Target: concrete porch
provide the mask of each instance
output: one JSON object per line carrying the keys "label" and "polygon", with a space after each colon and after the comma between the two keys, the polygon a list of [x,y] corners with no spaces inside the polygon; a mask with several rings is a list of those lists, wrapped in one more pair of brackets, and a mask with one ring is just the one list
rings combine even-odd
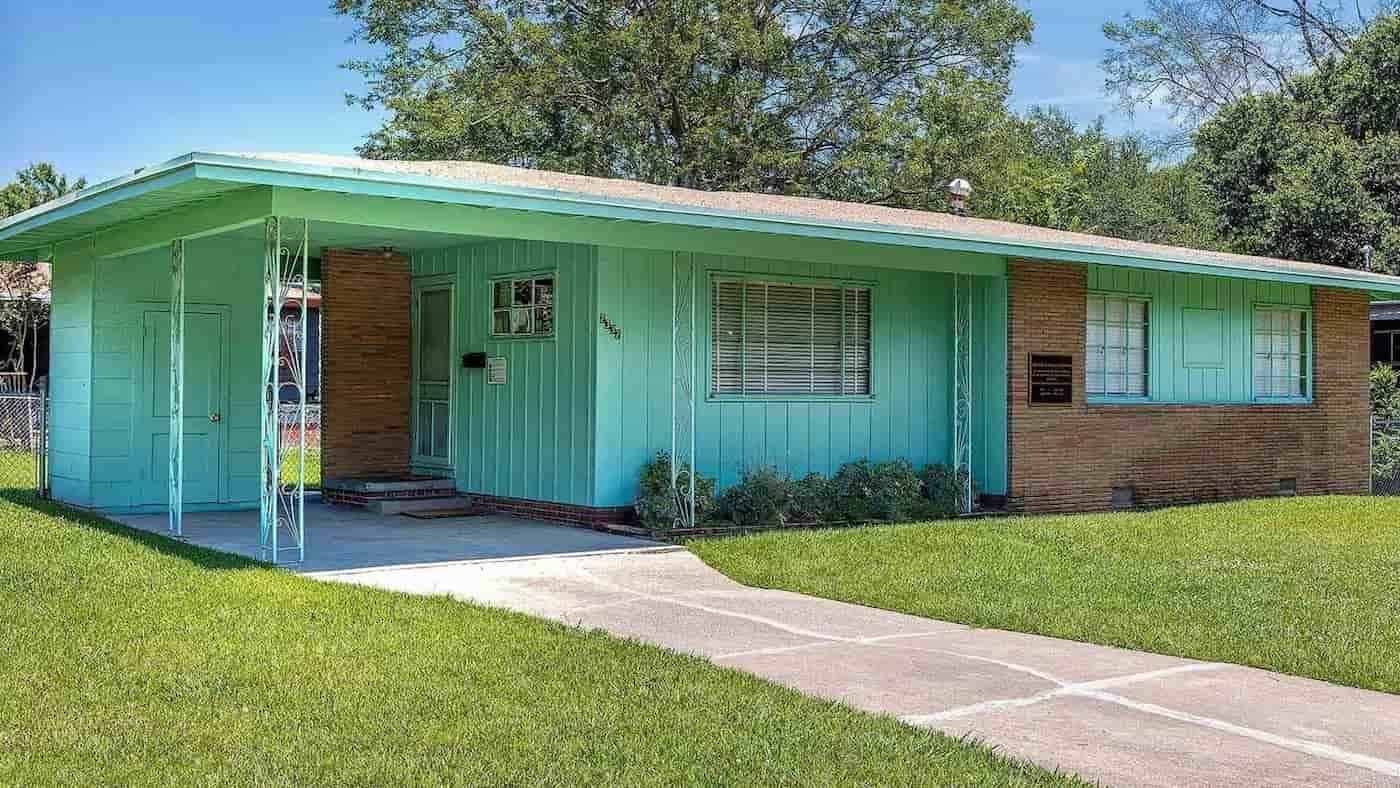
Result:
{"label": "concrete porch", "polygon": [[[359,508],[327,505],[308,499],[306,506],[307,560],[290,568],[303,573],[381,569],[395,566],[588,554],[601,552],[674,549],[652,541],[495,514],[422,520],[396,515],[380,515]],[[259,559],[258,511],[226,511],[187,512],[184,517],[184,540],[194,545]],[[154,533],[169,533],[166,514],[112,515],[117,522]]]}

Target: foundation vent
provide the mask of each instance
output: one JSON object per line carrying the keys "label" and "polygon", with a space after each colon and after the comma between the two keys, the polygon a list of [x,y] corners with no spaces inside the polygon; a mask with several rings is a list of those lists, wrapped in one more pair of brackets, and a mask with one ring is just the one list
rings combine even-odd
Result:
{"label": "foundation vent", "polygon": [[1130,486],[1117,486],[1112,488],[1112,508],[1116,510],[1121,509],[1133,509],[1136,505],[1136,489]]}

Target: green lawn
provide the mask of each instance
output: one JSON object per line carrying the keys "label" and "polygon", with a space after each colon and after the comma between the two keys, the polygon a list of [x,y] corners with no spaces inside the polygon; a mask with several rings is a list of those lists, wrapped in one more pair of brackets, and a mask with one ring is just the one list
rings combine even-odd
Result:
{"label": "green lawn", "polygon": [[[322,481],[321,448],[307,448],[306,452],[305,475],[305,488],[310,489],[319,489]],[[302,469],[299,462],[300,447],[295,446],[290,449],[279,470],[279,477],[282,483],[289,484],[296,481],[298,472]]]}
{"label": "green lawn", "polygon": [[1139,513],[974,520],[842,530],[775,532],[733,539],[696,541],[689,546],[706,562],[742,583],[790,590],[983,627],[1007,629],[1209,660],[1232,662],[1388,692],[1400,692],[1400,498],[1285,498]]}
{"label": "green lawn", "polygon": [[0,501],[0,784],[342,784],[459,783],[482,784],[1062,784],[1070,781],[1002,758],[983,748],[822,702],[694,658],[514,614],[456,602],[318,582],[236,557],[195,548],[46,504]]}

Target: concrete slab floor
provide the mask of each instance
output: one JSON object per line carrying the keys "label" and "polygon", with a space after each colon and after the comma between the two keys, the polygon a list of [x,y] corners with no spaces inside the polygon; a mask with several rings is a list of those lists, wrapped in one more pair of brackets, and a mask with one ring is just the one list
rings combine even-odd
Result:
{"label": "concrete slab floor", "polygon": [[1006,753],[1112,785],[1400,785],[1400,697],[1244,668],[995,630],[984,630],[788,593],[744,587],[713,571],[687,551],[623,552],[461,565],[317,573],[320,578],[419,593],[445,594],[469,601],[505,607],[697,655],[819,697],[955,735],[968,735]]}
{"label": "concrete slab floor", "polygon": [[[500,515],[422,520],[396,515],[378,515],[355,507],[334,506],[308,501],[306,507],[306,561],[288,567],[298,572],[355,571],[393,566],[508,559],[640,549],[674,549],[653,541]],[[259,559],[258,511],[223,512],[187,512],[182,520],[185,542]],[[116,515],[109,518],[135,528],[167,535],[167,514],[149,515]]]}

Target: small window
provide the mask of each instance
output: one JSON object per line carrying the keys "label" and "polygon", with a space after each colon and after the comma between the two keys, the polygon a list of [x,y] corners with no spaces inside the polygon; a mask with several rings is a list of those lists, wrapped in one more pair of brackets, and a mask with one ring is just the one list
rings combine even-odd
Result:
{"label": "small window", "polygon": [[1123,397],[1144,398],[1148,397],[1148,302],[1144,299],[1104,295],[1090,295],[1087,302],[1086,347],[1086,392],[1091,397]]}
{"label": "small window", "polygon": [[552,275],[528,278],[495,280],[493,286],[492,337],[533,337],[552,336],[554,331],[554,316],[553,309],[555,280]]}
{"label": "small window", "polygon": [[1300,399],[1309,396],[1310,351],[1309,344],[1309,315],[1305,309],[1271,308],[1256,308],[1254,315],[1253,387],[1255,399]]}
{"label": "small window", "polygon": [[871,291],[869,287],[780,283],[746,280],[714,280],[712,292],[712,321],[711,394],[721,395],[868,396],[871,392]]}

